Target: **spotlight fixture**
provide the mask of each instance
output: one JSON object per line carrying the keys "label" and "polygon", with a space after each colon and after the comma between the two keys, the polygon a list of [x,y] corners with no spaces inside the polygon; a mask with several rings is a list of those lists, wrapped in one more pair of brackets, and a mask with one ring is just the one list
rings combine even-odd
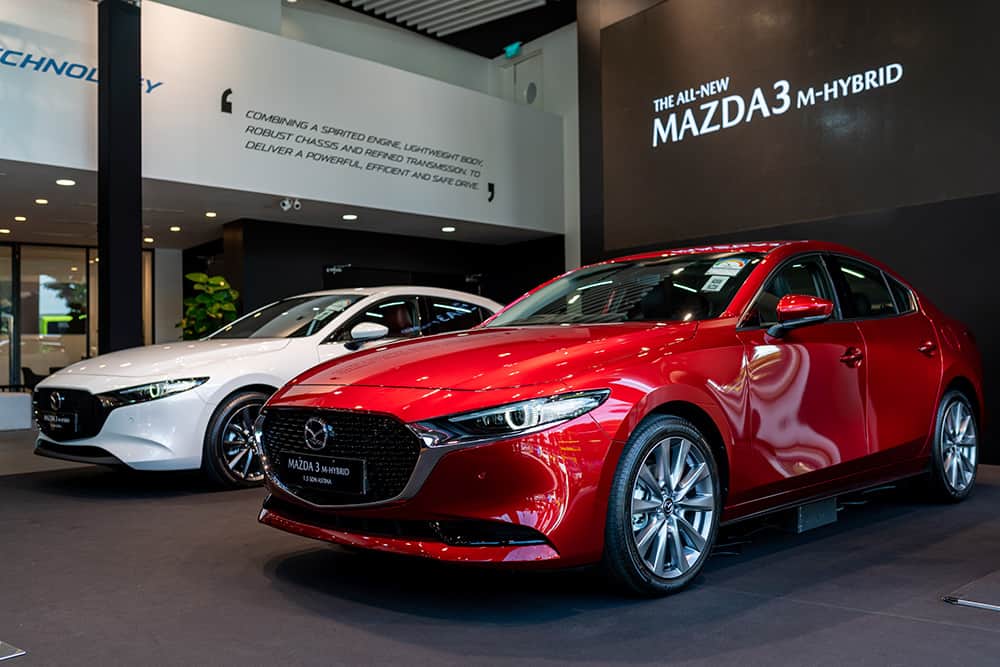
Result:
{"label": "spotlight fixture", "polygon": [[14,217],[14,221],[17,222],[26,222],[27,220],[28,219],[24,216],[20,216],[20,215]]}
{"label": "spotlight fixture", "polygon": [[76,181],[71,179],[56,179],[56,184],[60,186],[71,187],[76,185]]}
{"label": "spotlight fixture", "polygon": [[47,199],[42,198],[34,199],[34,203],[37,205],[46,205],[49,203]]}
{"label": "spotlight fixture", "polygon": [[169,231],[174,232],[179,232],[181,231],[181,227],[179,226],[171,226],[169,229]]}
{"label": "spotlight fixture", "polygon": [[147,244],[151,244],[155,242],[153,237],[144,237],[143,242]]}
{"label": "spotlight fixture", "polygon": [[6,228],[0,228],[0,234],[10,234],[11,232],[11,230]]}
{"label": "spotlight fixture", "polygon": [[76,272],[79,270],[78,267],[74,266],[70,268],[71,273],[72,272]]}
{"label": "spotlight fixture", "polygon": [[358,219],[358,215],[354,214],[344,214],[342,217],[343,220],[348,221],[354,221]]}
{"label": "spotlight fixture", "polygon": [[454,233],[457,229],[453,226],[445,226],[441,228],[441,231],[445,233]]}
{"label": "spotlight fixture", "polygon": [[206,211],[205,216],[205,217],[209,218],[213,218],[217,217],[217,213],[214,211]]}

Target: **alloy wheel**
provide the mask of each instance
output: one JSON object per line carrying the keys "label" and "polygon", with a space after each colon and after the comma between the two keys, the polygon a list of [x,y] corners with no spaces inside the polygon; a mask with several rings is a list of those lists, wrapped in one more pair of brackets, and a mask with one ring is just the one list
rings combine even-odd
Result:
{"label": "alloy wheel", "polygon": [[690,440],[680,436],[670,436],[658,442],[649,450],[640,466],[634,483],[631,504],[631,528],[633,547],[651,573],[660,578],[671,579],[682,576],[699,561],[706,549],[715,521],[715,493],[710,467],[703,454]]}
{"label": "alloy wheel", "polygon": [[941,458],[941,469],[946,482],[956,493],[962,493],[968,489],[974,481],[978,454],[978,442],[975,420],[970,407],[965,400],[958,398],[949,404],[945,412],[941,428],[939,454]]}
{"label": "alloy wheel", "polygon": [[223,429],[221,449],[223,461],[232,476],[241,481],[255,483],[263,480],[263,470],[261,461],[252,441],[253,425],[261,410],[262,402],[244,405],[229,415]]}

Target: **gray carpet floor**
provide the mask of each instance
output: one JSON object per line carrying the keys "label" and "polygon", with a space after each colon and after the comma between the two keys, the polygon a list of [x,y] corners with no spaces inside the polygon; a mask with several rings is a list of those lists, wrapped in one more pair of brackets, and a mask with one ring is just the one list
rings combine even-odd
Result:
{"label": "gray carpet floor", "polygon": [[800,536],[781,533],[765,521],[731,528],[694,588],[665,600],[637,600],[618,597],[595,572],[521,573],[456,567],[399,558],[349,553],[256,524],[262,491],[214,492],[195,473],[143,475],[37,461],[31,455],[31,433],[0,437],[0,639],[29,651],[9,665],[517,664],[842,665],[971,665],[1000,663],[1000,613],[957,607],[940,602],[941,597],[988,579],[1000,566],[1000,468],[984,467],[974,497],[957,507],[923,503],[912,490],[874,494],[866,504],[846,506],[838,523]]}

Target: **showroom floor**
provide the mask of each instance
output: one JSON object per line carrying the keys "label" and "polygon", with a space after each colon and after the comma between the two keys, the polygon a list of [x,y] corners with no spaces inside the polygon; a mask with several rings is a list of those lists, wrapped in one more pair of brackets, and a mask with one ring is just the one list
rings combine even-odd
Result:
{"label": "showroom floor", "polygon": [[138,475],[44,461],[30,455],[31,433],[0,434],[0,639],[30,652],[10,665],[123,664],[360,664],[578,663],[776,664],[995,664],[1000,650],[1000,614],[944,604],[939,598],[983,580],[1000,566],[1000,468],[982,468],[979,489],[967,503],[952,507],[922,504],[897,491],[878,495],[868,504],[846,507],[838,524],[798,536],[783,534],[760,523],[726,531],[724,542],[734,543],[753,529],[752,543],[721,548],[693,589],[671,598],[651,601],[618,598],[594,573],[510,573],[442,566],[432,563],[346,553],[256,524],[262,491],[211,492],[195,474]]}

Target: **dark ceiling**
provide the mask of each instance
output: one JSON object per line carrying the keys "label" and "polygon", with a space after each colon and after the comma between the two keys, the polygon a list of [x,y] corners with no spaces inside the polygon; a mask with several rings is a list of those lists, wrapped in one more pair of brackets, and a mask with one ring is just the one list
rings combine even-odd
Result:
{"label": "dark ceiling", "polygon": [[527,10],[443,36],[438,36],[394,20],[377,11],[366,11],[361,5],[353,6],[351,2],[342,0],[327,0],[390,23],[484,57],[492,58],[501,55],[504,47],[514,42],[528,42],[576,21],[576,0],[548,0],[544,6]]}

